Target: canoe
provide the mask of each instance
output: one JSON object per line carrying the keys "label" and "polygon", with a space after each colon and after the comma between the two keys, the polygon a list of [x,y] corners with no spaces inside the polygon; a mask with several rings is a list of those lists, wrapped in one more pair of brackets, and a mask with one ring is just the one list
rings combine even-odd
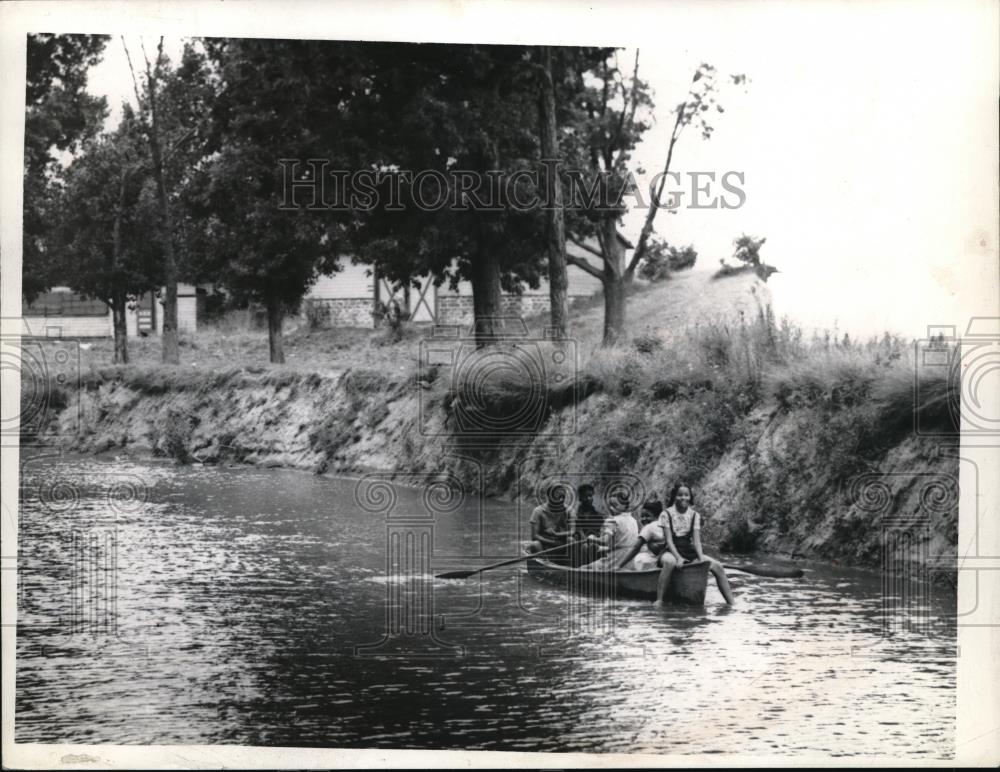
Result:
{"label": "canoe", "polygon": [[[537,579],[569,591],[583,592],[591,596],[611,599],[620,598],[635,598],[655,600],[660,569],[637,571],[595,571],[555,564],[540,558],[527,560],[528,573]],[[709,562],[689,563],[673,572],[666,599],[671,602],[700,606],[704,604],[709,570]]]}

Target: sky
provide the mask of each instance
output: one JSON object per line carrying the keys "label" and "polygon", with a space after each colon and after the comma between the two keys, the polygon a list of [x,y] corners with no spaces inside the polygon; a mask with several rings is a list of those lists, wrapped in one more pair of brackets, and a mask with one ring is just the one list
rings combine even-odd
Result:
{"label": "sky", "polygon": [[[689,128],[676,146],[672,167],[690,187],[689,172],[743,173],[746,203],[738,209],[682,209],[657,214],[656,231],[674,245],[693,244],[699,254],[697,270],[715,270],[720,259],[732,257],[733,240],[744,232],[767,239],[760,256],[780,270],[768,281],[776,312],[813,329],[832,329],[863,337],[889,331],[908,337],[923,337],[929,324],[965,326],[972,314],[997,313],[997,135],[998,53],[987,4],[856,3],[850,2],[789,5],[776,3],[680,4],[662,16],[666,30],[645,29],[621,55],[622,65],[630,68],[636,46],[640,51],[640,75],[654,88],[656,122],[633,155],[648,177],[662,169],[673,119],[670,110],[685,97],[694,70],[702,61],[716,66],[722,82],[731,72],[748,75],[749,86],[724,88],[719,98],[726,112],[715,113],[713,137],[707,142]],[[108,97],[116,123],[121,99],[135,101],[121,40],[116,37],[91,75],[90,90]],[[624,220],[623,231],[635,241],[646,212],[634,209]],[[142,61],[138,34],[125,35],[136,66]],[[177,57],[181,38],[168,36],[166,51]],[[153,56],[157,37],[144,37],[147,52]]]}

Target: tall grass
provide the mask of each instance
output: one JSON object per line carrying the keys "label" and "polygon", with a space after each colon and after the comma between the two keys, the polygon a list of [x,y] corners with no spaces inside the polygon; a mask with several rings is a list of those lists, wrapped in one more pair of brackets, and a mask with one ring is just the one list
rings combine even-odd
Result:
{"label": "tall grass", "polygon": [[[836,332],[809,335],[786,319],[776,321],[769,307],[760,307],[755,314],[705,320],[665,335],[645,334],[623,346],[594,350],[577,372],[553,369],[541,397],[536,383],[530,388],[513,373],[487,384],[479,399],[483,409],[502,415],[533,399],[544,399],[549,414],[599,393],[612,397],[590,412],[583,434],[587,467],[596,473],[644,470],[657,474],[650,466],[654,458],[669,467],[671,475],[696,483],[717,466],[723,455],[737,451],[748,479],[749,500],[740,504],[755,522],[785,530],[798,518],[819,516],[828,511],[830,486],[877,465],[886,452],[913,431],[916,424],[935,431],[957,432],[954,406],[946,374],[916,368],[914,349],[899,338],[888,334],[858,342]],[[760,444],[762,426],[777,414],[786,414],[797,429],[784,433],[780,442],[765,452]],[[733,548],[751,549],[755,534],[737,523],[725,541]],[[451,384],[452,394],[460,394],[462,385]]]}
{"label": "tall grass", "polygon": [[[666,340],[661,348],[617,352],[606,358],[598,356],[589,368],[609,392],[624,386],[646,399],[677,403],[669,432],[682,462],[678,465],[686,479],[697,481],[729,450],[740,449],[747,482],[748,500],[740,504],[755,522],[785,533],[794,523],[819,522],[829,513],[829,492],[857,473],[876,469],[886,453],[918,428],[925,432],[958,433],[956,391],[946,368],[930,369],[917,367],[916,349],[890,334],[858,342],[830,333],[808,336],[787,320],[777,323],[766,307],[751,319],[713,321],[692,327]],[[761,429],[749,419],[758,406],[773,419],[775,410],[793,421],[778,442],[760,446]],[[751,549],[756,535],[740,519],[723,539],[729,548]]]}

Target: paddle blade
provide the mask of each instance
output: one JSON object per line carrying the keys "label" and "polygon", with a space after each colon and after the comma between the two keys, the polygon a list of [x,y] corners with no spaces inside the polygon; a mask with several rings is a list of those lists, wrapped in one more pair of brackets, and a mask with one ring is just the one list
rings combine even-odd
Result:
{"label": "paddle blade", "polygon": [[446,572],[435,576],[436,579],[463,579],[479,572],[475,570],[460,570],[458,571]]}
{"label": "paddle blade", "polygon": [[743,564],[724,564],[725,568],[751,574],[772,578],[800,578],[804,575],[804,571],[799,568],[774,568]]}

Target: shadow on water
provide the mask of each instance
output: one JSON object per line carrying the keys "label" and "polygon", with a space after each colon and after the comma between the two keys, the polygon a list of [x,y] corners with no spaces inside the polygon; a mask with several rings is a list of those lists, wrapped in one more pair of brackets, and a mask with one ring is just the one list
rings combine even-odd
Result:
{"label": "shadow on water", "polygon": [[[710,581],[705,607],[654,608],[648,601],[588,599],[543,585],[516,565],[460,581],[434,581],[437,570],[497,562],[518,549],[526,518],[514,505],[476,500],[433,519],[433,565],[420,562],[415,541],[395,540],[393,522],[357,507],[354,482],[283,471],[204,469],[66,459],[25,465],[21,499],[15,739],[19,742],[221,743],[301,746],[482,749],[486,750],[879,754],[947,759],[953,752],[955,667],[954,598],[930,592],[905,600],[907,615],[896,617],[877,576],[849,571],[814,572],[799,581],[731,574],[737,605],[730,610]],[[421,491],[396,490],[398,511],[419,512]]]}

